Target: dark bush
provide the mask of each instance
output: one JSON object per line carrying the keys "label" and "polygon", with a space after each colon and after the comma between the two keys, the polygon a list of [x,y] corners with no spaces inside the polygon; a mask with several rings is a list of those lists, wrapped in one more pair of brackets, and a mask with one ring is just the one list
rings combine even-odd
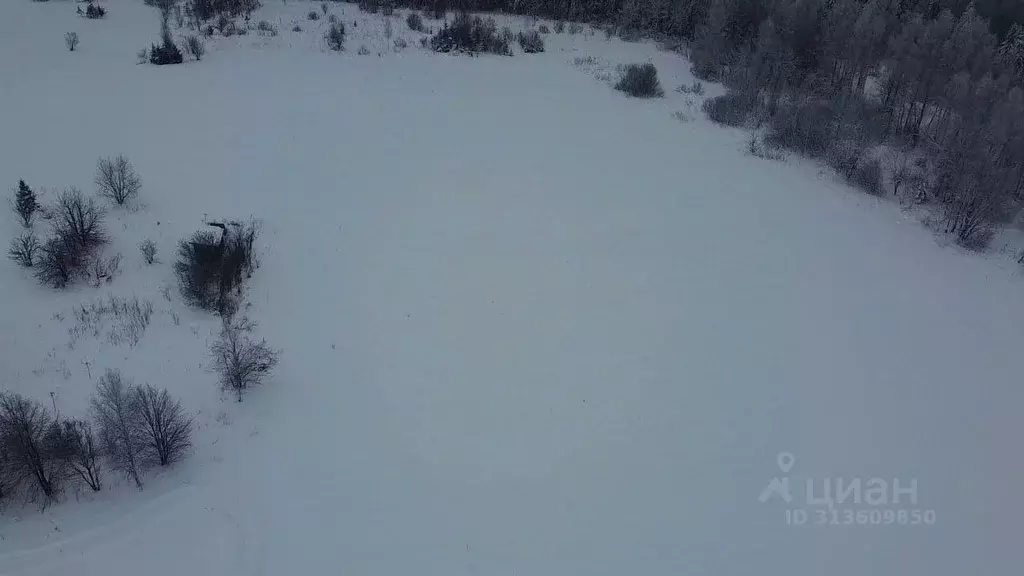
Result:
{"label": "dark bush", "polygon": [[87,18],[92,19],[96,19],[103,18],[106,14],[106,10],[101,6],[90,3],[85,10],[85,14]]}
{"label": "dark bush", "polygon": [[701,107],[711,121],[730,126],[740,126],[746,122],[753,110],[749,99],[738,93],[732,92],[705,100]]}
{"label": "dark bush", "polygon": [[303,30],[301,26],[297,24],[293,26],[292,31],[293,32],[302,32]]}
{"label": "dark bush", "polygon": [[695,81],[689,85],[684,84],[677,88],[677,92],[684,94],[703,95],[705,91],[705,88],[703,83],[699,81]]}
{"label": "dark bush", "polygon": [[826,102],[804,101],[789,105],[780,106],[769,120],[770,130],[766,139],[775,144],[815,158],[820,158],[827,154],[831,146],[832,134],[837,115],[830,104]]}
{"label": "dark bush", "polygon": [[259,33],[263,35],[270,36],[277,36],[278,32],[277,28],[265,20],[260,20],[257,24],[256,28]]}
{"label": "dark bush", "polygon": [[168,36],[161,45],[152,45],[150,49],[150,63],[156,65],[164,65],[179,64],[183,62],[183,56],[180,50],[174,42]]}
{"label": "dark bush", "polygon": [[45,439],[47,451],[51,457],[63,463],[64,470],[70,479],[76,479],[94,491],[99,491],[102,487],[101,477],[100,450],[97,440],[89,423],[82,420],[73,419],[62,422],[55,422],[50,426]]}
{"label": "dark bush", "polygon": [[408,28],[413,31],[420,32],[425,32],[423,20],[420,14],[416,12],[412,12],[407,16],[406,21]]}
{"label": "dark bush", "polygon": [[538,31],[542,34],[548,34],[551,32],[549,27],[545,24],[541,24],[538,28]]}
{"label": "dark bush", "polygon": [[253,244],[258,231],[255,222],[244,223],[210,223],[222,229],[220,235],[206,230],[195,233],[191,239],[179,242],[178,259],[174,266],[182,296],[187,303],[208,310],[216,311],[223,316],[231,316],[237,307],[236,296],[241,292],[243,277],[248,279],[256,265],[253,252]]}
{"label": "dark bush", "polygon": [[345,49],[346,33],[344,22],[336,22],[338,23],[331,24],[324,36],[326,42],[329,49],[333,51],[342,51]]}
{"label": "dark bush", "polygon": [[88,259],[85,250],[73,239],[58,232],[56,236],[47,240],[39,250],[39,256],[34,263],[35,276],[41,284],[60,289],[65,288],[85,266]]}
{"label": "dark bush", "polygon": [[19,180],[18,187],[15,193],[14,209],[20,218],[24,227],[30,227],[34,214],[38,207],[38,203],[35,194],[25,182],[24,180]]}
{"label": "dark bush", "polygon": [[538,31],[534,30],[526,32],[520,32],[517,37],[519,43],[525,53],[537,53],[544,52],[545,48],[543,39]]}
{"label": "dark bush", "polygon": [[380,10],[381,0],[358,0],[357,4],[360,10],[372,14],[376,14]]}
{"label": "dark bush", "polygon": [[76,48],[79,43],[79,38],[76,32],[67,32],[64,36],[65,42],[68,49],[73,52]]}
{"label": "dark bush", "polygon": [[318,21],[320,18],[320,13],[314,10],[312,10],[308,12],[307,16],[308,20],[313,21]]}
{"label": "dark bush", "polygon": [[430,40],[430,48],[437,52],[462,52],[470,54],[483,53],[490,53],[502,55],[512,55],[511,48],[509,42],[498,35],[496,25],[493,19],[469,15],[465,13],[460,13],[451,24],[447,23]]}
{"label": "dark bush", "polygon": [[556,21],[554,25],[554,29],[555,33],[561,34],[565,31],[566,25],[564,21],[558,20],[560,21]]}
{"label": "dark bush", "polygon": [[26,232],[12,240],[10,246],[8,253],[10,259],[20,266],[28,268],[33,266],[39,247],[39,242],[33,234]]}
{"label": "dark bush", "polygon": [[644,98],[662,97],[664,93],[659,82],[656,68],[651,62],[642,64],[630,64],[626,66],[615,88],[633,97]]}

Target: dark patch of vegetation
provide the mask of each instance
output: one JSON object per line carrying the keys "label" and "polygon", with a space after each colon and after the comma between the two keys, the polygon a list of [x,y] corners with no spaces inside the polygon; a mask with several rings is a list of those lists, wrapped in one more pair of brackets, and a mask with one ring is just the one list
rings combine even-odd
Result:
{"label": "dark patch of vegetation", "polygon": [[616,84],[615,88],[633,97],[642,98],[652,98],[664,96],[664,92],[658,79],[656,67],[650,63],[630,64],[625,67],[619,80]]}

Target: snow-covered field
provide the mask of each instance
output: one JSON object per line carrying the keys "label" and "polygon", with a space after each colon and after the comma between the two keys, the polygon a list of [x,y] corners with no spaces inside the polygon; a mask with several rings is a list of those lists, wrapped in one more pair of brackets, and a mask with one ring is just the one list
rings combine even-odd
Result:
{"label": "snow-covered field", "polygon": [[[711,125],[675,86],[692,81],[685,61],[650,44],[606,41],[601,33],[548,35],[545,54],[471,58],[426,53],[398,11],[392,28],[410,47],[396,54],[380,20],[344,3],[329,5],[349,26],[348,52],[331,54],[321,44],[326,21],[305,20],[320,3],[269,0],[254,18],[273,22],[280,34],[210,39],[204,60],[166,67],[135,64],[135,53],[158,39],[158,12],[136,0],[109,0],[106,20],[77,19],[71,2],[7,2],[0,18],[0,181],[55,191],[74,184],[91,193],[96,158],[125,153],[144,179],[139,207],[109,212],[107,254],[123,253],[122,274],[109,284],[52,291],[7,260],[0,262],[0,386],[56,405],[62,415],[83,415],[97,377],[106,367],[172,391],[197,416],[194,454],[172,469],[150,474],[141,493],[112,475],[98,496],[70,494],[50,508],[8,506],[0,516],[0,575],[159,575],[426,574],[960,575],[1016,573],[1022,497],[1020,348],[1024,338],[1024,282],[1012,260],[942,246],[916,219],[845,186],[805,161],[771,162],[744,155],[745,133]],[[206,355],[219,321],[180,302],[171,268],[175,243],[214,217],[261,219],[260,266],[249,287],[246,312],[284,356],[272,380],[238,404],[218,389]],[[109,329],[76,330],[75,307],[112,295],[154,302],[153,320],[136,346],[110,343]],[[656,62],[667,96],[654,102],[628,99],[597,79],[620,63]],[[866,492],[828,508],[806,498],[808,479],[815,498],[857,477]],[[788,477],[793,501],[758,498],[773,479]],[[158,243],[160,262],[146,267],[135,246],[146,237]],[[2,215],[0,237],[5,243],[21,229],[12,215]],[[899,525],[916,511],[934,513],[932,525]],[[865,490],[873,476],[889,483],[884,501]],[[70,30],[82,38],[77,52],[67,52],[61,37]],[[917,493],[893,495],[893,479]],[[521,18],[498,18],[519,30]]]}

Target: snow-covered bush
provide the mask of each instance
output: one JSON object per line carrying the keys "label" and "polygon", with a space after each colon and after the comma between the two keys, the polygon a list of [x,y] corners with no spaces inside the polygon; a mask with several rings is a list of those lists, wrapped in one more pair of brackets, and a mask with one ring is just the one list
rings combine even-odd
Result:
{"label": "snow-covered bush", "polygon": [[32,267],[35,260],[36,254],[39,249],[39,243],[35,236],[30,232],[26,232],[14,238],[11,242],[8,254],[11,260],[20,266],[28,268]]}
{"label": "snow-covered bush", "polygon": [[318,21],[320,18],[320,13],[314,10],[312,10],[308,12],[307,16],[308,20],[313,21]]}
{"label": "snow-covered bush", "polygon": [[267,21],[265,20],[260,20],[256,27],[257,31],[262,35],[269,36],[277,36],[278,32],[278,29]]}
{"label": "snow-covered bush", "polygon": [[430,48],[437,52],[462,52],[471,54],[480,53],[490,53],[502,55],[512,55],[509,41],[498,35],[495,21],[491,18],[482,18],[478,16],[471,16],[465,13],[460,13],[451,23],[447,23],[430,40]]}
{"label": "snow-covered bush", "polygon": [[554,29],[555,33],[560,34],[564,32],[566,27],[566,25],[564,21],[558,20],[554,25]]}
{"label": "snow-covered bush", "polygon": [[520,45],[525,53],[537,53],[544,52],[545,48],[543,39],[538,31],[534,30],[526,32],[520,32],[517,38]]}
{"label": "snow-covered bush", "polygon": [[676,91],[683,94],[703,95],[705,91],[705,87],[703,83],[696,79],[693,83],[688,85],[684,84],[678,87]]}
{"label": "snow-covered bush", "polygon": [[183,56],[180,50],[168,34],[160,45],[152,45],[149,52],[150,58],[150,63],[156,65],[162,65],[179,64],[183,62]]}
{"label": "snow-covered bush", "polygon": [[551,30],[550,29],[547,25],[543,24],[539,25],[538,30],[541,34],[550,34]]}
{"label": "snow-covered bush", "polygon": [[361,56],[369,55],[371,53],[370,52],[369,48],[365,45],[361,45],[357,51],[357,54]]}
{"label": "snow-covered bush", "polygon": [[615,88],[633,97],[644,98],[662,97],[664,93],[659,82],[656,68],[651,62],[642,64],[632,64],[626,65],[622,72],[619,80],[616,84]]}
{"label": "snow-covered bush", "polygon": [[849,179],[849,183],[875,196],[882,196],[884,193],[882,175],[882,168],[880,160],[876,158],[868,158],[860,160]]}
{"label": "snow-covered bush", "polygon": [[278,362],[280,352],[271,348],[265,340],[255,341],[248,335],[256,324],[246,319],[233,320],[225,319],[220,338],[211,347],[211,356],[215,370],[218,374],[223,389],[235,393],[238,402],[242,401],[244,392],[261,383]]}
{"label": "snow-covered bush", "polygon": [[67,32],[64,36],[65,43],[68,49],[73,52],[76,48],[79,43],[79,38],[76,32]]}
{"label": "snow-covered bush", "polygon": [[142,255],[146,264],[151,265],[156,261],[157,247],[155,243],[149,239],[141,241],[139,245],[140,252]]}
{"label": "snow-covered bush", "polygon": [[115,158],[102,158],[98,160],[95,181],[99,195],[113,201],[119,205],[124,205],[126,201],[134,199],[138,194],[141,188],[141,180],[131,164],[123,155],[119,155]]}
{"label": "snow-covered bush", "polygon": [[330,25],[324,36],[328,48],[333,51],[343,51],[345,47],[346,33],[344,22],[337,22]]}

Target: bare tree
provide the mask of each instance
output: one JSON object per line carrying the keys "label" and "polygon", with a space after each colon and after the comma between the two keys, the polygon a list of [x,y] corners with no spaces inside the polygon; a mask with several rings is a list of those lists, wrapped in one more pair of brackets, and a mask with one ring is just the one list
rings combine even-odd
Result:
{"label": "bare tree", "polygon": [[67,32],[64,36],[65,42],[68,49],[73,52],[76,48],[79,43],[79,38],[76,32]]}
{"label": "bare tree", "polygon": [[224,389],[233,391],[237,397],[238,402],[242,401],[244,392],[250,388],[261,383],[263,379],[277,364],[280,353],[269,346],[265,339],[258,342],[251,339],[249,334],[256,324],[243,318],[236,320],[225,319],[219,340],[212,345],[211,354],[215,370],[219,375],[221,384]]}
{"label": "bare tree", "polygon": [[75,242],[85,250],[106,242],[107,238],[103,226],[104,210],[95,203],[94,199],[90,198],[86,199],[77,188],[72,187],[57,195],[56,204],[52,209],[54,220],[54,227],[57,234]]}
{"label": "bare tree", "polygon": [[138,407],[143,436],[145,440],[144,457],[149,461],[165,466],[181,459],[191,444],[191,437],[193,418],[185,412],[178,401],[173,399],[165,389],[157,389],[149,385],[134,388],[135,402]]}
{"label": "bare tree", "polygon": [[131,164],[123,155],[119,155],[115,158],[102,158],[98,161],[95,182],[98,188],[99,195],[112,200],[119,205],[123,205],[126,201],[136,198],[141,188],[141,180]]}
{"label": "bare tree", "polygon": [[55,422],[51,425],[46,438],[47,450],[51,457],[58,459],[63,462],[66,476],[77,479],[94,491],[98,491],[102,489],[101,478],[100,453],[91,425],[87,422],[82,420],[73,419],[62,422]]}
{"label": "bare tree", "polygon": [[60,289],[66,287],[80,270],[85,266],[87,260],[85,252],[80,245],[71,238],[58,233],[55,237],[47,240],[39,249],[39,257],[32,263],[36,278],[41,284]]}
{"label": "bare tree", "polygon": [[59,461],[50,458],[46,451],[45,434],[53,422],[53,418],[43,405],[36,401],[28,399],[18,394],[9,392],[0,394],[0,440],[7,454],[6,471],[5,475],[11,479],[13,484],[27,484],[30,495],[42,494],[45,502],[49,502],[56,498],[60,491],[61,469]]}
{"label": "bare tree", "polygon": [[143,486],[140,476],[145,439],[140,432],[139,419],[140,410],[137,404],[137,397],[130,382],[126,382],[118,371],[108,369],[98,384],[96,392],[91,401],[91,412],[98,429],[101,446],[113,467],[132,479],[140,490]]}
{"label": "bare tree", "polygon": [[39,242],[32,233],[23,233],[12,240],[8,253],[10,258],[19,265],[27,268],[32,267],[39,248]]}

